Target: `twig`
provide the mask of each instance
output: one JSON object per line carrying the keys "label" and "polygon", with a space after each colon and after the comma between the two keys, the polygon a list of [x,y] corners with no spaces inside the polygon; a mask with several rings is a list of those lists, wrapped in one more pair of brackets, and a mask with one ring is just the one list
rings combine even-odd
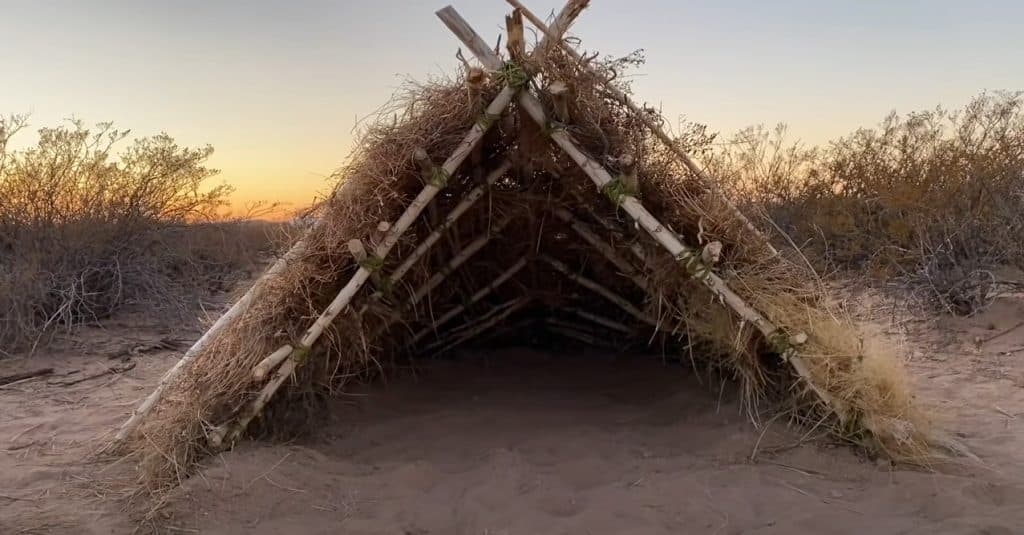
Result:
{"label": "twig", "polygon": [[18,373],[0,377],[0,386],[1,386],[23,381],[34,378],[51,374],[54,372],[54,368],[50,367],[46,368],[42,368],[26,372]]}
{"label": "twig", "polygon": [[1015,415],[996,405],[993,405],[993,409],[1011,419],[1016,419],[1016,415]]}
{"label": "twig", "polygon": [[130,361],[121,366],[115,366],[109,367],[103,371],[80,378],[68,381],[63,381],[52,383],[59,386],[70,386],[110,374],[120,374],[128,371],[134,368],[136,365],[136,361]]}
{"label": "twig", "polygon": [[1021,327],[1024,326],[1024,319],[1013,326],[998,333],[990,337],[983,340],[981,344],[985,344],[1012,332]]}

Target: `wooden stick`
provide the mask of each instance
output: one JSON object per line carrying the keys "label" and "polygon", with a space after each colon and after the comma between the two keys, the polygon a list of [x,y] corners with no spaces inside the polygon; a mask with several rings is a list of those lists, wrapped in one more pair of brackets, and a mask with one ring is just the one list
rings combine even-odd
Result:
{"label": "wooden stick", "polygon": [[472,330],[479,324],[485,322],[504,311],[507,307],[515,305],[521,298],[516,298],[495,306],[480,316],[471,318],[465,323],[451,329],[446,335],[445,340],[433,343],[432,346],[442,345],[447,340],[455,339]]}
{"label": "wooden stick", "polygon": [[650,286],[634,266],[624,258],[609,244],[603,240],[587,225],[578,219],[569,211],[563,208],[555,209],[555,215],[570,225],[574,231],[578,234],[589,244],[596,249],[626,277],[651,297]]}
{"label": "wooden stick", "polygon": [[[544,34],[541,40],[531,53],[531,59],[536,60],[542,59],[547,53],[549,48],[553,43],[561,40],[561,36],[565,33],[578,16],[589,4],[589,0],[569,0],[556,17],[548,32]],[[474,35],[479,38],[475,31],[468,24],[456,11],[453,7],[449,5],[436,12],[439,19],[455,34],[464,42],[469,35]],[[492,70],[500,70],[501,64],[500,59],[497,65],[492,64],[484,66]],[[489,52],[496,57],[495,53],[485,44]]]}
{"label": "wooden stick", "polygon": [[579,308],[571,308],[570,311],[582,318],[586,319],[602,326],[628,334],[635,334],[635,329],[632,328],[624,324],[584,310]]}
{"label": "wooden stick", "polygon": [[619,349],[616,345],[603,339],[598,338],[591,334],[562,326],[552,326],[547,328],[548,331],[564,337],[576,340],[585,344],[601,348],[610,349]]}
{"label": "wooden stick", "polygon": [[554,326],[564,327],[588,334],[594,335],[599,333],[593,324],[585,324],[581,322],[567,320],[550,316],[545,318],[545,323]]}
{"label": "wooden stick", "polygon": [[474,293],[465,304],[458,305],[434,321],[432,325],[421,330],[409,341],[407,345],[414,345],[423,338],[436,330],[461,313],[469,306],[477,302],[491,293],[497,288],[521,270],[527,263],[527,258],[520,258],[517,262],[504,272],[488,285]]}
{"label": "wooden stick", "polygon": [[289,344],[285,344],[262,361],[254,368],[253,373],[254,380],[261,381],[265,379],[267,375],[289,356],[293,350],[293,346]]}
{"label": "wooden stick", "polygon": [[449,263],[436,273],[425,283],[415,291],[409,301],[408,306],[414,306],[442,283],[447,277],[481,249],[496,235],[500,233],[511,219],[505,219],[495,223],[491,228],[468,245],[451,259]]}
{"label": "wooden stick", "polygon": [[620,179],[623,183],[627,191],[639,191],[639,183],[637,167],[635,158],[630,154],[626,154],[618,158],[618,162],[620,167]]}
{"label": "wooden stick", "polygon": [[560,122],[567,123],[570,121],[569,110],[568,93],[569,89],[567,84],[561,81],[556,80],[547,86],[547,91],[550,95],[553,103],[555,115]]}
{"label": "wooden stick", "polygon": [[267,281],[281,273],[287,266],[306,251],[306,237],[320,225],[320,220],[279,259],[250,287],[243,296],[239,299],[191,346],[172,368],[165,373],[152,393],[134,410],[129,418],[121,425],[112,442],[112,446],[118,445],[137,428],[160,400],[167,387],[181,375],[193,361],[225,327],[242,314],[250,305],[259,291]]}
{"label": "wooden stick", "polygon": [[514,9],[511,15],[506,16],[507,42],[507,50],[512,61],[519,62],[523,61],[526,57],[526,50],[522,12]]}
{"label": "wooden stick", "polygon": [[645,314],[634,306],[627,300],[615,293],[609,290],[599,283],[574,272],[566,265],[560,261],[547,255],[541,255],[540,258],[571,280],[603,297],[621,308],[628,313],[641,320],[652,325],[657,325],[656,321]]}
{"label": "wooden stick", "polygon": [[436,355],[450,350],[457,346],[462,344],[478,335],[482,332],[496,325],[529,303],[531,299],[523,297],[516,300],[508,305],[502,313],[489,319],[485,322],[481,323],[449,344],[434,352]]}
{"label": "wooden stick", "polygon": [[[797,373],[818,396],[821,400],[833,410],[841,420],[846,421],[846,411],[839,402],[813,382],[809,366],[797,353],[789,335],[752,307],[729,287],[714,271],[700,261],[700,251],[683,243],[676,235],[665,227],[632,195],[624,193],[616,201],[624,210],[680,263],[685,264],[687,271],[705,285],[712,293],[728,306],[743,320],[752,324],[774,349],[778,349],[782,359],[790,364]],[[601,191],[615,180],[604,167],[585,153],[565,129],[550,129],[551,123],[541,103],[527,90],[518,95],[519,106],[543,129],[550,130],[550,138],[588,175]],[[463,20],[469,31],[458,36],[485,67],[494,68],[502,62]],[[806,334],[796,332],[791,339],[802,339]]]}
{"label": "wooden stick", "polygon": [[54,373],[54,368],[49,367],[47,368],[42,368],[25,372],[17,373],[0,377],[0,386],[9,384],[37,377],[48,375]]}
{"label": "wooden stick", "polygon": [[[747,229],[756,236],[773,256],[779,253],[768,239],[742,212],[719,186],[717,182],[658,125],[637,105],[624,93],[607,82],[603,81],[602,85],[613,98],[628,108],[677,158],[688,170],[717,195],[738,220],[742,222]],[[551,38],[571,57],[583,68],[591,69],[577,52],[563,42],[559,37],[562,33],[553,28],[549,28],[518,0],[505,0],[518,10],[544,35]]]}
{"label": "wooden stick", "polygon": [[441,224],[428,235],[400,266],[395,269],[389,277],[392,284],[400,280],[411,267],[428,252],[428,251],[452,225],[482,197],[489,187],[505,174],[511,166],[511,162],[507,159],[502,161],[500,165],[486,177],[485,184],[480,185],[471,190],[462,201],[452,209]]}
{"label": "wooden stick", "polygon": [[[373,272],[365,266],[360,266],[350,280],[335,297],[327,308],[306,331],[297,347],[295,347],[257,397],[239,414],[237,419],[213,430],[210,434],[210,443],[216,448],[233,443],[260,412],[298,365],[298,357],[304,357],[337,315],[344,310]],[[487,132],[494,122],[489,120],[476,122],[441,167],[440,179],[428,183],[389,230],[382,242],[376,247],[375,256],[382,262],[399,239],[441,189]],[[488,106],[485,112],[487,117],[501,116],[517,92],[516,88],[505,86]]]}

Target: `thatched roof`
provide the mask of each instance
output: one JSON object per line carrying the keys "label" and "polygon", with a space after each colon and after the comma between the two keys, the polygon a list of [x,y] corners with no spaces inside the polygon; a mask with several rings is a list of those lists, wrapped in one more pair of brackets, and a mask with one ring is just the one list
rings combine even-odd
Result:
{"label": "thatched roof", "polygon": [[[198,460],[248,435],[290,431],[315,416],[319,396],[343,391],[351,381],[370,379],[414,358],[436,358],[463,344],[520,332],[623,348],[656,346],[668,356],[724,372],[740,381],[753,420],[767,409],[830,428],[841,439],[896,458],[920,458],[928,447],[922,415],[913,405],[900,363],[887,343],[873,344],[831,304],[830,292],[794,250],[776,250],[755,223],[740,214],[686,152],[686,140],[665,136],[659,113],[633,104],[616,71],[623,63],[575,52],[560,37],[587,1],[571,0],[549,29],[523,8],[509,16],[508,53],[500,59],[450,7],[438,13],[483,66],[467,65],[455,79],[409,86],[362,136],[348,164],[338,172],[339,185],[308,232],[192,350],[121,432],[122,447],[140,463],[143,480],[151,489],[177,480]],[[546,37],[528,54],[524,49],[521,17],[525,14]]]}

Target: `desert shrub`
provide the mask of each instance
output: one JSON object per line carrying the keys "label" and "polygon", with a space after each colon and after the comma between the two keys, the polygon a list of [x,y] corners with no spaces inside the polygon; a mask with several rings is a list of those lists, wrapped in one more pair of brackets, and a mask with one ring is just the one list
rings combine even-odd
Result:
{"label": "desert shrub", "polygon": [[959,111],[949,112],[941,108],[899,116],[891,113],[877,128],[859,130],[822,148],[807,148],[786,141],[783,126],[772,131],[761,128],[747,129],[715,154],[711,168],[726,179],[751,209],[764,209],[821,269],[862,270],[875,280],[900,281],[953,313],[969,313],[987,301],[997,285],[996,267],[1024,265],[1024,103],[1020,93],[981,94]]}
{"label": "desert shrub", "polygon": [[[124,305],[138,305],[150,312],[183,313],[205,292],[222,289],[269,244],[265,230],[245,221],[222,221],[216,215],[231,192],[226,185],[205,186],[217,172],[204,166],[213,148],[183,148],[165,134],[125,142],[128,133],[103,123],[90,131],[78,122],[39,130],[38,144],[21,150],[9,150],[9,139],[26,125],[23,117],[0,118],[0,341],[7,352],[33,345],[49,332],[104,318]],[[123,143],[127,145],[118,154],[113,151]]]}

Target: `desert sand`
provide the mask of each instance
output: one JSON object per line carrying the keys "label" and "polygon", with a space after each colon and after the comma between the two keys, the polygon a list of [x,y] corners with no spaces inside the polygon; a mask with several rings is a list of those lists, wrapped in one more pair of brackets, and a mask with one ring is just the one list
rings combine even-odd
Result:
{"label": "desert sand", "polygon": [[159,341],[186,340],[196,334],[131,318],[84,331],[32,358],[0,360],[0,375],[50,365],[53,375],[0,387],[0,533],[127,533],[157,529],[169,533],[256,534],[477,534],[844,533],[1011,534],[1024,530],[1024,296],[1002,298],[977,317],[894,322],[878,312],[873,320],[879,331],[903,338],[919,399],[980,459],[918,469],[867,458],[781,420],[765,420],[758,429],[741,410],[736,387],[652,356],[617,356],[585,349],[553,352],[520,347],[466,352],[454,360],[424,365],[379,384],[362,387],[330,403],[325,421],[309,434],[288,443],[248,442],[217,458],[171,494],[156,523],[140,523],[138,512],[126,512],[121,478],[128,464],[109,466],[90,457],[181,353],[156,347]]}

